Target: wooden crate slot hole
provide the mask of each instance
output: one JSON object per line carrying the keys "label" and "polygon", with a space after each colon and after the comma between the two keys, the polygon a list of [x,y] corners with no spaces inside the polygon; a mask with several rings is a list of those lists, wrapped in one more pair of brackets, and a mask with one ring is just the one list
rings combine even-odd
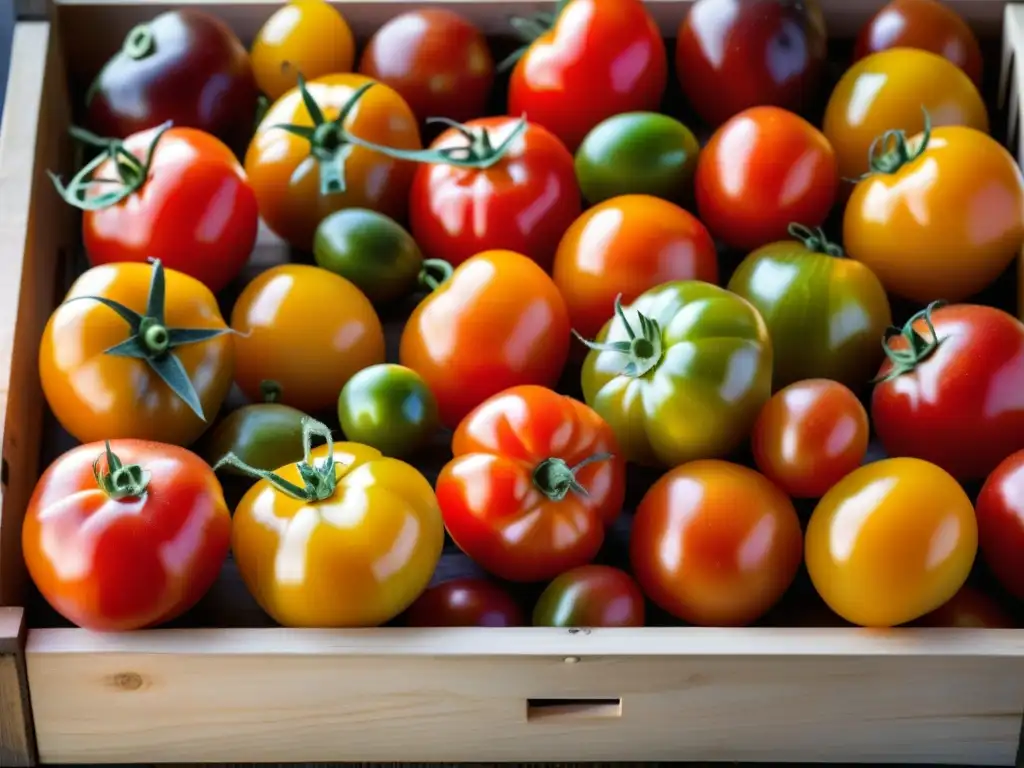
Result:
{"label": "wooden crate slot hole", "polygon": [[527,702],[527,718],[528,722],[572,720],[620,718],[622,714],[622,698],[529,698]]}

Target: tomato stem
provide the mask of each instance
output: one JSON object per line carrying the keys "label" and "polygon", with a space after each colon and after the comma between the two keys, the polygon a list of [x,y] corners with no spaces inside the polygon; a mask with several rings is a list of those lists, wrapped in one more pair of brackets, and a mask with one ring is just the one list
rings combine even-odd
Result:
{"label": "tomato stem", "polygon": [[423,262],[418,278],[419,287],[427,291],[434,291],[451,277],[454,271],[452,265],[448,262],[442,259],[426,259]]}
{"label": "tomato stem", "polygon": [[791,223],[788,227],[788,233],[803,244],[809,251],[839,258],[845,257],[845,252],[841,246],[828,240],[822,228],[810,228],[798,223]]}
{"label": "tomato stem", "polygon": [[890,129],[874,139],[869,149],[869,171],[854,181],[863,180],[875,173],[890,175],[895,173],[905,165],[915,160],[925,152],[931,139],[931,120],[927,109],[922,106],[924,117],[924,126],[921,138],[916,147],[911,146],[905,131],[901,129]]}
{"label": "tomato stem", "polygon": [[142,59],[152,55],[156,50],[155,38],[149,25],[144,23],[132,28],[125,37],[122,48],[125,55],[134,60]]}
{"label": "tomato stem", "polygon": [[570,0],[559,0],[553,13],[542,12],[527,16],[514,16],[510,19],[509,23],[517,37],[519,37],[523,44],[498,64],[495,70],[501,73],[506,72],[514,66],[536,40],[545,34],[552,28]]}
{"label": "tomato stem", "polygon": [[594,462],[610,460],[614,455],[610,453],[597,453],[570,467],[567,462],[560,458],[550,457],[539,463],[533,472],[532,477],[535,487],[549,499],[553,501],[563,501],[571,491],[588,498],[590,493],[577,481],[577,473],[584,467]]}
{"label": "tomato stem", "polygon": [[[110,498],[116,500],[141,497],[146,491],[152,475],[139,465],[133,464],[125,466],[112,450],[108,439],[105,443],[105,452],[96,458],[92,465],[94,477],[100,489]],[[99,469],[102,458],[106,458],[107,471],[103,472]]]}
{"label": "tomato stem", "polygon": [[[934,301],[925,308],[912,316],[901,329],[894,326],[888,328],[882,338],[882,346],[886,356],[893,363],[890,371],[873,379],[870,383],[875,384],[889,381],[914,370],[918,364],[926,360],[936,351],[943,340],[938,337],[932,319],[932,311],[945,305],[945,301]],[[930,338],[926,338],[914,328],[914,324],[923,319],[926,324]],[[891,339],[898,336],[906,340],[906,348],[893,348],[889,343]]]}
{"label": "tomato stem", "polygon": [[658,322],[639,312],[635,313],[639,330],[633,328],[621,307],[621,294],[616,297],[614,309],[616,318],[620,323],[629,340],[610,342],[598,342],[587,340],[573,329],[573,334],[588,348],[595,351],[620,353],[627,356],[627,362],[619,374],[637,378],[644,375],[657,366],[662,356],[662,346],[661,331]]}
{"label": "tomato stem", "polygon": [[262,380],[259,386],[261,394],[265,403],[274,403],[279,402],[283,393],[283,387],[279,382],[272,380]]}

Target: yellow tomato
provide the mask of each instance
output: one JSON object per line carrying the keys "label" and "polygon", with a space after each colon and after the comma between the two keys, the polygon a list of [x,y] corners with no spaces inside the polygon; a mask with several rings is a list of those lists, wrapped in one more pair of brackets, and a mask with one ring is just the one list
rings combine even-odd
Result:
{"label": "yellow tomato", "polygon": [[966,493],[951,475],[929,462],[912,458],[892,458],[868,464],[850,473],[826,493],[813,512],[805,533],[805,558],[809,575],[818,593],[835,613],[853,623],[870,627],[889,627],[916,620],[950,600],[967,580],[977,552],[978,533],[974,509]]}

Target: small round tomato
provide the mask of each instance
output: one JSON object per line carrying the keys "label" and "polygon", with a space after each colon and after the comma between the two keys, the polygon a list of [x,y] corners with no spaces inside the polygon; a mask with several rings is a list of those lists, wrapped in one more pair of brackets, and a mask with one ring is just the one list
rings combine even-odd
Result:
{"label": "small round tomato", "polygon": [[614,314],[616,298],[629,304],[647,290],[674,280],[699,280],[715,284],[718,279],[717,251],[710,234],[696,217],[673,203],[646,195],[625,195],[610,199],[589,209],[572,224],[561,240],[554,262],[553,277],[566,302],[573,329],[582,336],[592,339]]}
{"label": "small round tomato", "polygon": [[463,552],[488,572],[511,581],[543,581],[590,562],[599,552],[607,529],[620,515],[625,493],[625,465],[610,427],[592,410],[576,400],[539,386],[516,386],[479,404],[456,428],[452,444],[453,459],[441,471],[435,488],[448,533]]}
{"label": "small round tomato", "polygon": [[857,62],[845,72],[830,96],[823,121],[823,132],[836,152],[841,176],[845,179],[856,179],[870,170],[869,154],[873,143],[886,131],[903,130],[909,137],[924,129],[927,114],[935,126],[965,125],[987,133],[989,127],[987,112],[981,96],[969,77],[953,63],[935,53],[911,48],[895,48],[870,55]]}
{"label": "small round tomato", "polygon": [[405,12],[389,20],[370,38],[360,60],[359,72],[391,87],[404,98],[421,122],[433,117],[444,117],[463,122],[484,114],[494,78],[494,64],[485,37],[472,23],[453,11],[442,8],[424,8]]}
{"label": "small round tomato", "polygon": [[427,589],[413,604],[405,614],[405,625],[413,627],[504,627],[523,626],[525,621],[522,609],[506,590],[491,580],[479,578],[456,578],[438,584]]}
{"label": "small round tomato", "polygon": [[950,126],[926,132],[910,140],[901,132],[888,134],[894,140],[890,150],[873,158],[871,174],[855,186],[844,213],[843,230],[848,255],[870,267],[888,291],[923,304],[936,300],[963,301],[993,283],[1020,252],[1024,239],[1024,176],[1012,155],[994,139],[972,128]]}
{"label": "small round tomato", "polygon": [[811,379],[791,384],[778,392],[765,404],[754,426],[751,442],[755,461],[759,470],[789,495],[798,498],[818,498],[847,474],[860,466],[867,452],[869,437],[868,415],[854,393],[840,383],[823,379]]}
{"label": "small round tomato", "polygon": [[301,74],[308,79],[349,72],[354,68],[355,44],[352,32],[347,22],[338,10],[324,0],[291,0],[271,15],[259,30],[251,48],[252,66],[258,86],[269,99],[276,100],[297,85],[297,76]]}
{"label": "small round tomato", "polygon": [[400,345],[400,363],[420,374],[436,397],[442,423],[451,428],[482,401],[510,387],[522,384],[555,385],[569,356],[570,328],[565,303],[553,281],[538,265],[522,254],[494,249],[474,256],[455,269],[453,274],[416,307],[403,329]]}
{"label": "small round tomato", "polygon": [[214,583],[229,551],[231,520],[220,485],[210,467],[196,455],[180,447],[148,441],[127,439],[83,444],[58,457],[41,476],[26,509],[22,531],[22,547],[27,570],[44,598],[58,613],[82,628],[99,631],[128,631],[161,624],[176,618],[195,605]]}
{"label": "small round tomato", "polygon": [[330,272],[309,265],[285,264],[266,270],[249,283],[236,300],[231,316],[236,354],[236,382],[250,400],[260,399],[262,381],[276,381],[282,388],[281,401],[311,414],[334,408],[341,389],[355,373],[369,366],[384,362],[385,346],[383,328],[369,300],[350,282]]}
{"label": "small round tomato", "polygon": [[850,473],[830,489],[815,507],[806,530],[806,564],[811,579],[819,594],[836,613],[854,624],[871,627],[889,627],[913,621],[941,606],[956,594],[968,577],[977,551],[977,525],[971,501],[953,477],[932,463],[912,458],[891,458],[868,464]]}
{"label": "small round tomato", "polygon": [[1024,450],[1020,450],[1005,458],[987,478],[977,499],[976,510],[979,532],[979,542],[983,559],[1005,589],[1018,600],[1024,600]]}
{"label": "small round tomato", "polygon": [[569,627],[644,627],[645,602],[644,596],[636,582],[624,571],[604,565],[585,565],[560,574],[544,590],[533,609],[532,622],[534,626]]}
{"label": "small round tomato", "polygon": [[802,559],[802,537],[799,519],[791,501],[765,477],[746,467],[718,460],[688,462],[669,471],[647,491],[636,511],[630,545],[630,559],[635,576],[647,597],[677,618],[694,624],[716,626],[743,626],[763,616],[780,599],[795,578]]}
{"label": "small round tomato", "polygon": [[714,236],[732,247],[748,251],[785,238],[790,222],[800,222],[810,227],[820,226],[828,215],[836,198],[839,180],[835,153],[823,134],[800,116],[777,107],[753,107],[732,117],[716,131],[699,156],[695,178],[696,200],[700,218]]}
{"label": "small round tomato", "polygon": [[[352,207],[374,209],[399,220],[405,217],[415,165],[354,142],[351,138],[402,150],[419,150],[421,146],[418,124],[410,108],[394,90],[365,76],[354,74],[333,74],[299,85],[274,102],[258,126],[245,157],[245,169],[257,197],[260,214],[269,228],[296,248],[311,251],[317,226],[331,212]],[[303,92],[317,108],[311,116]]]}
{"label": "small round tomato", "polygon": [[953,597],[939,608],[925,615],[914,624],[918,626],[942,628],[986,629],[1011,629],[1018,628],[1018,624],[1004,610],[997,601],[988,595],[972,587],[965,585]]}

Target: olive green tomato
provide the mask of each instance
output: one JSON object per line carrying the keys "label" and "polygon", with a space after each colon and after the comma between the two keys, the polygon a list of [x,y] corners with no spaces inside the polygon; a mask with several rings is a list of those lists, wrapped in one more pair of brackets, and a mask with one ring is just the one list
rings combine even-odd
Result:
{"label": "olive green tomato", "polygon": [[532,615],[533,626],[580,627],[639,627],[644,625],[645,598],[638,584],[625,572],[609,566],[589,564],[566,571],[549,583],[535,605]]}
{"label": "olive green tomato", "polygon": [[829,242],[821,231],[794,226],[789,230],[794,239],[772,243],[755,250],[739,265],[728,284],[730,290],[751,302],[764,317],[772,342],[774,358],[773,388],[777,390],[797,381],[813,378],[833,379],[855,390],[863,388],[877,371],[884,355],[880,341],[892,321],[890,304],[881,282],[864,263],[843,257],[841,248]]}
{"label": "olive green tomato", "polygon": [[576,152],[575,161],[576,174],[583,196],[592,205],[616,196],[628,194],[647,194],[678,203],[688,202],[692,194],[692,182],[700,146],[692,132],[679,121],[665,115],[651,112],[631,112],[614,115],[600,123],[589,132]]}
{"label": "olive green tomato", "polygon": [[[205,460],[212,465],[217,463],[225,454],[232,453],[243,462],[258,469],[273,471],[287,464],[299,461],[304,457],[302,419],[306,416],[304,412],[284,404],[268,402],[243,406],[227,415],[204,440],[202,454]],[[230,465],[223,465],[220,470],[232,475],[251,476]]]}
{"label": "olive green tomato", "polygon": [[339,420],[346,439],[376,448],[387,456],[400,457],[414,453],[425,445],[438,428],[439,422],[438,407],[435,397],[421,376],[409,368],[394,364],[378,364],[364,369],[352,377],[344,386],[339,396],[338,407]]}
{"label": "olive green tomato", "polygon": [[644,292],[627,308],[616,302],[615,313],[592,343],[582,369],[582,389],[586,402],[610,424],[627,459],[637,464],[671,467],[693,460],[727,456],[747,439],[759,411],[771,394],[772,350],[766,326],[758,311],[744,299],[720,287],[701,281],[672,281]]}

